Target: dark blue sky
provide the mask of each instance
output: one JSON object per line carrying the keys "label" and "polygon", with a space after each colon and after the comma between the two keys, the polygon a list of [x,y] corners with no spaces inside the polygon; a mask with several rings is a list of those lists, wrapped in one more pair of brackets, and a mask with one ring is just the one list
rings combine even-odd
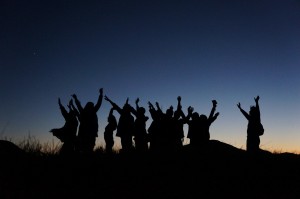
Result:
{"label": "dark blue sky", "polygon": [[[70,1],[15,1],[5,0],[0,3],[0,65],[1,69],[0,82],[1,93],[0,116],[0,125],[1,135],[15,139],[21,139],[29,133],[44,141],[58,140],[48,132],[51,128],[63,126],[64,120],[56,103],[59,96],[65,105],[75,92],[84,105],[88,101],[97,101],[98,89],[103,87],[105,94],[122,106],[128,96],[132,105],[138,96],[141,100],[141,105],[147,108],[147,101],[159,101],[164,110],[171,105],[176,105],[176,97],[181,94],[184,108],[192,106],[200,113],[208,114],[211,107],[211,100],[216,99],[219,103],[217,109],[221,115],[211,127],[211,137],[238,147],[245,147],[247,122],[235,106],[239,101],[246,111],[254,102],[253,98],[257,95],[261,96],[262,121],[266,130],[265,135],[261,137],[262,148],[273,150],[300,150],[299,120],[300,116],[299,102],[300,98],[299,86],[300,42],[300,0],[246,0],[226,1],[216,0],[198,1],[194,0],[182,1]],[[98,114],[100,127],[98,142],[102,142],[103,132],[110,105],[104,100]]]}

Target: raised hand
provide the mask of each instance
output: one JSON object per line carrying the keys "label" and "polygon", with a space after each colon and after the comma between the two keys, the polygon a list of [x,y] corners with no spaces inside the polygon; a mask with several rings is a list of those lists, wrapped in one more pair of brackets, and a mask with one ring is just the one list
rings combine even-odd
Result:
{"label": "raised hand", "polygon": [[181,100],[181,96],[178,96],[177,99],[179,103]]}
{"label": "raised hand", "polygon": [[217,103],[217,101],[216,100],[212,100],[213,106],[216,107]]}
{"label": "raised hand", "polygon": [[240,101],[237,105],[238,108],[241,109],[241,106]]}
{"label": "raised hand", "polygon": [[100,88],[99,91],[100,95],[103,95],[103,88]]}
{"label": "raised hand", "polygon": [[139,102],[139,98],[137,98],[135,102],[137,105]]}
{"label": "raised hand", "polygon": [[71,96],[75,99],[77,98],[76,94],[72,94]]}
{"label": "raised hand", "polygon": [[259,101],[260,97],[258,95],[255,99],[254,97],[255,102],[257,103]]}

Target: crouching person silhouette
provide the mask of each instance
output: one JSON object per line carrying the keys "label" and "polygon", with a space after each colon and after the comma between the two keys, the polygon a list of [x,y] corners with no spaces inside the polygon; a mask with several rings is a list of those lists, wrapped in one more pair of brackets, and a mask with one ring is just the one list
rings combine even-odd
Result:
{"label": "crouching person silhouette", "polygon": [[239,102],[237,105],[239,109],[248,121],[247,131],[247,135],[246,150],[249,152],[256,152],[260,151],[259,144],[260,146],[260,136],[263,135],[264,131],[263,125],[261,124],[260,111],[259,104],[258,102],[260,98],[258,95],[256,98],[254,98],[256,104],[255,106],[251,106],[250,109],[249,113],[248,113],[241,108],[241,104]]}
{"label": "crouching person silhouette", "polygon": [[73,102],[71,99],[68,106],[69,110],[68,112],[63,105],[61,103],[60,97],[58,100],[59,107],[63,116],[65,120],[65,122],[64,127],[51,129],[50,132],[52,132],[54,136],[58,138],[63,144],[59,152],[60,154],[65,155],[71,154],[74,153],[75,149],[76,136],[77,132],[78,123],[76,110],[73,107]]}

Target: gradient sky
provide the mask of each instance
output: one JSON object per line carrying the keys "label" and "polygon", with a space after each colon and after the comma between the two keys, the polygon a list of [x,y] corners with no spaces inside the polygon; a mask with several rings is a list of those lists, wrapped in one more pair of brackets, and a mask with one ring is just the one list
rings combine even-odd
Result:
{"label": "gradient sky", "polygon": [[[104,87],[104,93],[122,107],[127,97],[132,105],[138,96],[141,104],[148,110],[147,102],[159,101],[164,111],[171,105],[176,106],[178,95],[182,96],[182,102],[185,112],[188,106],[193,106],[200,114],[209,114],[212,99],[217,99],[220,115],[210,128],[211,138],[245,149],[247,122],[236,106],[239,101],[246,112],[254,102],[254,97],[260,95],[261,118],[266,132],[261,138],[261,147],[268,150],[300,152],[300,92],[299,88],[300,56],[300,0],[226,0],[138,1],[109,0],[89,1],[61,0],[30,1],[5,0],[0,2],[0,91],[0,136],[20,140],[26,138],[29,134],[44,142],[59,141],[49,133],[50,129],[63,126],[64,122],[57,103],[58,96],[64,105],[69,101],[71,94],[76,93],[84,106],[87,101],[97,102],[99,88]],[[110,107],[109,103],[104,100],[98,113],[99,123],[99,136],[96,142],[103,144],[103,133]],[[114,139],[119,143],[119,138]]]}

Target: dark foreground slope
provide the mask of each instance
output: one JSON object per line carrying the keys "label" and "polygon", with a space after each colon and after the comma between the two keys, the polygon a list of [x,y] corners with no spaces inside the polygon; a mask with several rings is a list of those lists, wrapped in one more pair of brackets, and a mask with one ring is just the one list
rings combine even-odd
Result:
{"label": "dark foreground slope", "polygon": [[242,150],[221,142],[212,140],[207,149],[196,149],[186,146],[183,151],[175,153],[131,154],[120,154],[108,155],[101,153],[96,153],[90,156],[65,157],[57,156],[35,156],[29,155],[2,157],[0,169],[0,198],[129,198],[133,199],[138,198],[300,198],[300,156],[293,154],[274,154],[264,151],[259,154],[251,155]]}

